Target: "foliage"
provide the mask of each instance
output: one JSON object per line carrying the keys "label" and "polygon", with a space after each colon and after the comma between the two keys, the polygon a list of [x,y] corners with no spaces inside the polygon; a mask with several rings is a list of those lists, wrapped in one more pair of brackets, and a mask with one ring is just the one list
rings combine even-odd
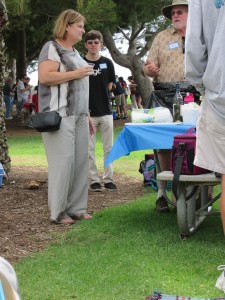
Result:
{"label": "foliage", "polygon": [[10,57],[17,57],[17,53],[18,49],[15,45],[15,41],[19,30],[24,29],[26,33],[27,46],[26,49],[26,58],[27,64],[30,64],[32,60],[37,58],[41,47],[45,41],[51,37],[53,22],[59,13],[63,10],[69,7],[75,8],[75,0],[70,0],[58,1],[56,6],[54,0],[44,1],[38,0],[34,1],[30,0],[8,0],[8,10],[9,22],[8,29],[6,32],[6,43]]}

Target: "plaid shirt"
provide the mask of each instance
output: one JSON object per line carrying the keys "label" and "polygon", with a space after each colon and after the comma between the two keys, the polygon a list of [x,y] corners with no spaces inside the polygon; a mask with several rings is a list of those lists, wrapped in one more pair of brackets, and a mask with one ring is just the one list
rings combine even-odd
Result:
{"label": "plaid shirt", "polygon": [[184,58],[182,36],[178,35],[175,29],[171,27],[157,34],[152,44],[148,57],[160,68],[160,72],[158,74],[154,79],[154,81],[168,82],[185,81],[184,74],[185,69],[184,64]]}

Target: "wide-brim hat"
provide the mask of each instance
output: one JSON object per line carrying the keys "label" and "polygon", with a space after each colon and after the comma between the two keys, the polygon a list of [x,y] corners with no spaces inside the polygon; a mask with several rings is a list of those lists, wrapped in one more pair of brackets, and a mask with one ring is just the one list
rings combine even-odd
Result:
{"label": "wide-brim hat", "polygon": [[163,7],[161,11],[164,16],[169,19],[172,19],[171,14],[172,8],[175,6],[179,6],[181,5],[188,6],[188,0],[173,0],[171,5]]}

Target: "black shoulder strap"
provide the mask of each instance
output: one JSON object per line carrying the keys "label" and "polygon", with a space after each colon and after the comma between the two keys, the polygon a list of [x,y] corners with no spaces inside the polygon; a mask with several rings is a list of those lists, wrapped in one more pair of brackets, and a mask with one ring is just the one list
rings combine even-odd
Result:
{"label": "black shoulder strap", "polygon": [[181,170],[183,162],[184,156],[182,155],[178,155],[176,159],[176,164],[174,172],[174,175],[172,183],[172,187],[173,193],[176,199],[178,199],[177,192],[178,186],[180,175]]}

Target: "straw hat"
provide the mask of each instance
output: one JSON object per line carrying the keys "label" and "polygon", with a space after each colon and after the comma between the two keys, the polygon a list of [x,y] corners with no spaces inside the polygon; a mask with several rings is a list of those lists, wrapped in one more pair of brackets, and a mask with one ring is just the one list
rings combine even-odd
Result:
{"label": "straw hat", "polygon": [[164,16],[169,19],[171,19],[171,12],[173,7],[176,6],[182,5],[187,6],[188,6],[188,0],[173,0],[171,5],[163,7],[161,11]]}

